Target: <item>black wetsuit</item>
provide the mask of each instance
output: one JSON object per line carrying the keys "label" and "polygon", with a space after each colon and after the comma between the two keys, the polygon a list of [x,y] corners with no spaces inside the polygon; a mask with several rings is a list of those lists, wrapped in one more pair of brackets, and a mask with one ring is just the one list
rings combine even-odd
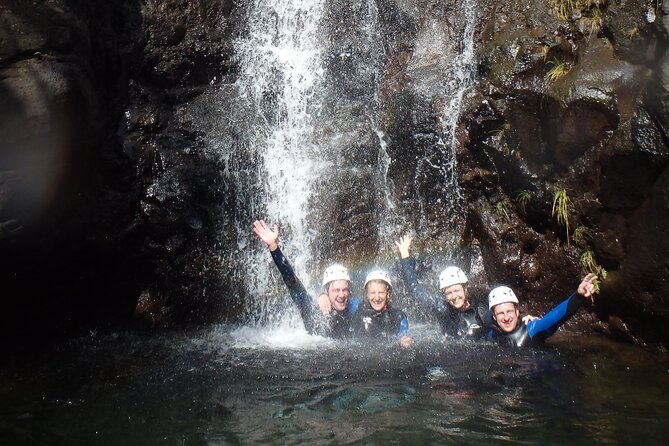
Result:
{"label": "black wetsuit", "polygon": [[374,310],[368,305],[358,311],[354,318],[353,327],[356,338],[367,339],[375,339],[393,337],[400,337],[403,335],[408,335],[408,319],[405,313],[398,309],[394,308],[388,304],[385,310],[378,312]]}
{"label": "black wetsuit", "polygon": [[419,285],[416,277],[415,268],[415,261],[411,258],[401,259],[403,275],[405,284],[415,298],[417,298],[430,307],[437,318],[443,334],[458,338],[474,339],[481,338],[485,333],[485,326],[484,321],[487,308],[475,300],[470,300],[470,306],[467,310],[459,311],[446,302],[444,297],[432,295]]}
{"label": "black wetsuit", "polygon": [[350,337],[353,332],[353,318],[361,301],[357,298],[349,298],[345,309],[341,311],[334,310],[327,316],[322,315],[314,303],[314,299],[309,294],[301,282],[296,276],[292,267],[279,248],[271,252],[272,257],[280,272],[284,282],[288,288],[292,299],[299,309],[306,330],[311,334],[315,334],[337,338],[341,338]]}
{"label": "black wetsuit", "polygon": [[575,292],[565,300],[541,318],[531,321],[526,324],[519,318],[517,327],[512,333],[504,333],[495,322],[488,329],[486,336],[487,339],[517,347],[533,347],[542,345],[548,337],[552,336],[558,329],[563,324],[576,313],[585,300],[583,296]]}

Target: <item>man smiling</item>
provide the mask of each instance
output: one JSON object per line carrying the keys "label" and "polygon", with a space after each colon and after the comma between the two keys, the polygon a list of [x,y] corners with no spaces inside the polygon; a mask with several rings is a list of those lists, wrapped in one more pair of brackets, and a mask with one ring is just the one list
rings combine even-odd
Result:
{"label": "man smiling", "polygon": [[272,257],[283,278],[284,282],[288,288],[292,299],[299,309],[305,328],[309,333],[338,338],[349,337],[352,332],[352,319],[358,307],[360,301],[356,298],[350,298],[350,278],[346,268],[338,264],[332,265],[325,270],[322,281],[330,308],[323,314],[319,313],[313,299],[296,276],[292,267],[278,246],[279,229],[276,224],[271,229],[262,219],[254,222],[253,231],[268,247]]}
{"label": "man smiling", "polygon": [[595,282],[598,277],[594,274],[588,274],[582,281],[574,293],[544,316],[525,323],[519,319],[520,313],[518,307],[519,301],[512,289],[505,286],[499,286],[489,292],[489,307],[493,322],[486,335],[488,339],[518,347],[540,346],[545,340],[556,332],[560,326],[576,313],[586,298],[593,297],[595,290]]}

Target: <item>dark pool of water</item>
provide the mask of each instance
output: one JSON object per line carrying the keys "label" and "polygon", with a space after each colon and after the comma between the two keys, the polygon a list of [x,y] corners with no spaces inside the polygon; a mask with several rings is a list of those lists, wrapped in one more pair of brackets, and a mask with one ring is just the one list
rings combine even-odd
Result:
{"label": "dark pool of water", "polygon": [[0,371],[0,445],[216,445],[239,444],[545,444],[665,444],[669,434],[669,361],[666,356],[603,343],[563,342],[540,351],[516,352],[491,345],[474,345],[443,342],[428,326],[418,331],[416,346],[408,352],[389,347],[339,343],[288,331],[241,329],[219,326],[196,333],[155,337],[128,334],[94,335],[66,343],[50,353],[9,358]]}

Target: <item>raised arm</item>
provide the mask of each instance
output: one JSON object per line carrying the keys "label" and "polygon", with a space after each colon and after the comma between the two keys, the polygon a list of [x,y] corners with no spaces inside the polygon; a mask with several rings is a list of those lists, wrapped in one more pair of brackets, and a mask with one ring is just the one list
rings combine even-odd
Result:
{"label": "raised arm", "polygon": [[292,299],[298,308],[302,317],[306,330],[310,333],[315,333],[316,329],[316,324],[314,318],[314,307],[312,299],[301,282],[296,276],[292,267],[278,246],[279,229],[276,224],[271,228],[262,220],[255,220],[253,227],[253,231],[268,247],[273,260],[282,277],[283,280],[288,289]]}
{"label": "raised arm", "polygon": [[545,315],[541,318],[528,322],[527,325],[529,332],[532,337],[541,337],[545,339],[553,335],[558,329],[563,324],[576,313],[587,297],[591,297],[594,293],[595,289],[594,283],[597,279],[596,274],[588,274],[582,281],[575,292]]}
{"label": "raised arm", "polygon": [[398,249],[400,254],[403,277],[405,285],[413,296],[424,304],[437,309],[442,309],[442,303],[439,299],[432,295],[419,285],[416,275],[414,259],[410,257],[410,247],[413,237],[409,235],[405,235],[398,240],[394,242]]}

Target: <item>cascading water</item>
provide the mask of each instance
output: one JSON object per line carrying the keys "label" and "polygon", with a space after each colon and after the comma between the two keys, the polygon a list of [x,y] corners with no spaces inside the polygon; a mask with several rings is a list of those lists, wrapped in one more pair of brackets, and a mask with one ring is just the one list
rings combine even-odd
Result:
{"label": "cascading water", "polygon": [[474,43],[474,28],[477,21],[475,0],[469,0],[458,3],[460,17],[464,17],[459,49],[451,65],[451,69],[448,74],[445,95],[446,100],[441,119],[443,138],[439,140],[438,147],[444,157],[442,167],[447,186],[446,191],[451,193],[446,198],[456,205],[451,208],[456,210],[462,198],[457,179],[457,173],[456,147],[458,143],[456,131],[464,96],[475,85],[476,61]]}
{"label": "cascading water", "polygon": [[[223,100],[240,105],[228,111],[229,119],[217,133],[234,136],[220,139],[216,144],[228,167],[226,174],[234,183],[237,194],[235,203],[239,258],[236,262],[246,288],[247,319],[259,325],[273,324],[276,320],[294,327],[298,322],[295,311],[289,311],[290,317],[274,305],[273,296],[284,293],[266,249],[250,232],[250,223],[258,217],[279,224],[281,247],[305,285],[318,281],[321,268],[319,261],[332,262],[330,253],[320,253],[322,244],[313,239],[322,235],[323,228],[333,228],[332,217],[340,201],[338,197],[347,186],[340,179],[355,176],[356,165],[349,166],[346,158],[350,146],[360,140],[360,121],[355,117],[350,118],[342,110],[357,101],[356,82],[376,78],[374,63],[368,60],[349,74],[349,84],[342,84],[337,65],[350,63],[362,49],[363,55],[382,50],[373,41],[376,37],[373,26],[376,14],[369,12],[371,3],[357,6],[365,25],[356,30],[363,44],[357,47],[347,46],[344,38],[336,34],[344,27],[329,24],[325,3],[317,0],[277,0],[268,2],[251,2],[239,16],[246,24],[234,45],[239,73],[233,85],[226,86]],[[360,109],[364,124],[375,120],[364,102]],[[292,309],[292,305],[279,305]]]}
{"label": "cascading water", "polygon": [[[246,115],[236,125],[242,128],[234,150],[239,155],[232,158],[242,162],[231,169],[238,190],[237,207],[245,210],[237,218],[240,251],[248,296],[260,296],[255,305],[247,304],[251,319],[260,324],[266,323],[277,311],[267,308],[270,301],[267,297],[273,294],[267,251],[254,240],[249,240],[250,222],[256,218],[268,218],[270,222],[280,224],[280,242],[299,276],[305,278],[310,256],[308,247],[311,243],[305,212],[313,181],[321,175],[324,165],[319,162],[321,148],[313,142],[314,126],[313,117],[319,115],[321,102],[318,97],[323,79],[318,27],[323,10],[322,2],[310,0],[278,0],[267,2],[251,2],[246,9],[247,30],[234,44],[240,72],[234,86],[236,99],[245,102]],[[244,164],[253,159],[254,171],[247,174]]]}
{"label": "cascading water", "polygon": [[[244,23],[234,44],[237,72],[233,83],[221,86],[219,110],[223,120],[211,137],[228,170],[224,173],[236,192],[233,217],[238,249],[233,268],[245,289],[244,302],[247,321],[257,326],[278,325],[295,327],[301,324],[293,305],[286,303],[287,296],[265,246],[251,234],[251,221],[260,217],[280,226],[280,244],[306,288],[316,290],[323,267],[335,261],[344,262],[358,279],[372,265],[387,266],[396,256],[392,242],[415,216],[408,216],[396,202],[396,190],[388,172],[393,162],[388,141],[380,88],[388,55],[388,35],[382,32],[376,1],[275,0],[268,2],[251,2],[240,9],[238,21]],[[472,85],[474,60],[472,40],[474,8],[469,1],[463,7],[463,16],[468,19],[463,31],[458,24],[446,40],[452,62],[436,74],[438,88],[414,86],[414,92],[444,106],[441,128],[436,128],[431,149],[418,163],[416,174],[440,185],[442,206],[454,208],[460,198],[455,171],[455,130],[464,91]],[[428,33],[424,40],[416,42],[417,54],[422,46],[434,52],[436,38]],[[426,200],[417,190],[421,207]],[[418,218],[425,221],[425,211]]]}

